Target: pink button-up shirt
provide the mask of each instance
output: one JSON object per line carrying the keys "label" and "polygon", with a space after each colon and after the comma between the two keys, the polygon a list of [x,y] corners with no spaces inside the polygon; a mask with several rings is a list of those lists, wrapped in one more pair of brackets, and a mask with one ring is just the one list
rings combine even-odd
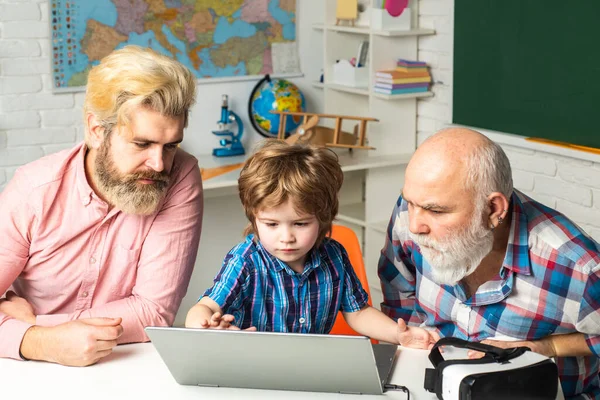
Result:
{"label": "pink button-up shirt", "polygon": [[[124,332],[117,342],[122,343],[147,341],[143,327],[171,325],[188,285],[197,253],[201,229],[203,205],[201,176],[196,159],[178,148],[171,173],[171,183],[166,196],[157,213],[149,216],[129,215],[110,207],[94,193],[87,181],[84,168],[85,145],[81,144],[72,149],[45,157],[20,168],[0,196],[0,295],[12,286],[16,293],[29,301],[37,316],[36,325],[51,326],[76,319],[95,317],[122,317]],[[0,356],[20,359],[19,351],[23,336],[31,325],[0,313]]]}

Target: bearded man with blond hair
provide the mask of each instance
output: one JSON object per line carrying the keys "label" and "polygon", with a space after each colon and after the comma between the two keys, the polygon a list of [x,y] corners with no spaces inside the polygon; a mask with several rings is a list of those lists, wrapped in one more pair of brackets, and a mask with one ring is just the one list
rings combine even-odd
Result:
{"label": "bearded man with blond hair", "polygon": [[[501,147],[478,132],[463,128],[450,128],[433,135],[418,148],[407,167],[404,187],[393,212],[379,264],[379,271],[384,297],[382,311],[399,322],[409,338],[404,344],[429,349],[439,336],[452,337],[504,347],[527,346],[533,351],[554,358],[558,366],[563,392],[568,399],[600,399],[599,365],[600,345],[600,246],[576,225],[561,213],[543,205],[513,188],[510,163]],[[470,357],[482,356],[471,352]]]}
{"label": "bearded man with blond hair", "polygon": [[71,149],[50,155],[19,168],[0,196],[0,292],[0,357],[40,360],[75,366],[90,365],[109,354],[116,344],[147,341],[144,327],[171,325],[187,288],[197,254],[203,213],[202,183],[196,159],[179,148],[195,97],[195,80],[191,72],[178,62],[148,49],[128,46],[109,55],[89,72],[84,108],[85,141]]}

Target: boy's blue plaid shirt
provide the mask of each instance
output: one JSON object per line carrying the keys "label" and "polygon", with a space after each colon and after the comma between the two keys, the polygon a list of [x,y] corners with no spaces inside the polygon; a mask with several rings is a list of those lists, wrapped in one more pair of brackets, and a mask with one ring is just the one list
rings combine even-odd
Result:
{"label": "boy's blue plaid shirt", "polygon": [[253,241],[254,235],[248,235],[245,241],[233,248],[226,256],[221,270],[215,278],[213,286],[204,293],[217,303],[225,313],[232,314],[235,318],[234,324],[243,329],[254,325],[260,331],[307,333],[329,333],[334,323],[338,311],[352,312],[357,311],[367,305],[368,297],[352,268],[345,250],[336,240],[325,238],[321,245],[308,253],[303,274],[296,273],[286,264],[267,252],[261,244]]}
{"label": "boy's blue plaid shirt", "polygon": [[515,191],[511,199],[512,211],[511,232],[503,265],[495,280],[483,284],[471,298],[467,299],[462,285],[440,286],[434,282],[429,264],[423,259],[418,246],[408,237],[408,218],[407,203],[400,197],[393,212],[379,264],[378,272],[381,279],[384,299],[381,310],[395,320],[400,317],[411,324],[435,327],[442,335],[477,341],[486,339],[509,340],[535,340],[554,334],[582,332],[594,356],[576,358],[572,357],[556,359],[565,396],[572,396],[583,392],[589,394],[578,398],[600,399],[600,390],[598,376],[600,345],[600,246],[563,215]]}

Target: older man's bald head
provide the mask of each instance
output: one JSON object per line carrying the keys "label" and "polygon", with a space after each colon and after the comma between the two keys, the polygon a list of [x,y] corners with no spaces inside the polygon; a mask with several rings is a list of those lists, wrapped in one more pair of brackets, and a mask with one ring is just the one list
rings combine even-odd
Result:
{"label": "older man's bald head", "polygon": [[444,169],[453,168],[462,168],[472,154],[479,148],[491,145],[492,143],[488,138],[476,131],[465,128],[449,128],[440,131],[430,137],[419,146],[411,160],[411,164],[432,164],[432,160],[436,160],[436,164]]}
{"label": "older man's bald head", "polygon": [[457,127],[444,129],[436,133],[423,142],[417,151],[427,151],[431,149],[440,149],[445,148],[454,151],[456,155],[465,154],[480,146],[490,145],[491,141],[487,137],[476,131],[470,129]]}
{"label": "older man's bald head", "polygon": [[407,174],[419,175],[420,179],[445,180],[447,185],[463,185],[464,189],[481,193],[481,195],[486,196],[493,192],[500,192],[509,198],[512,193],[512,175],[509,161],[501,147],[485,136],[478,132],[470,129],[457,127],[442,130],[430,137],[419,146],[412,158],[407,169]]}

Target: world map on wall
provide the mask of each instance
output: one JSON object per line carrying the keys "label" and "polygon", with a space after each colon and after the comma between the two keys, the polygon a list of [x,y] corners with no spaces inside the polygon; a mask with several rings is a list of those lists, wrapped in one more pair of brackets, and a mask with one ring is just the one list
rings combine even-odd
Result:
{"label": "world map on wall", "polygon": [[186,65],[198,78],[218,78],[268,74],[273,73],[272,50],[274,44],[296,42],[296,0],[50,0],[51,40],[53,84],[55,89],[65,89],[85,86],[89,70],[113,50],[130,44],[148,47],[174,58]]}

